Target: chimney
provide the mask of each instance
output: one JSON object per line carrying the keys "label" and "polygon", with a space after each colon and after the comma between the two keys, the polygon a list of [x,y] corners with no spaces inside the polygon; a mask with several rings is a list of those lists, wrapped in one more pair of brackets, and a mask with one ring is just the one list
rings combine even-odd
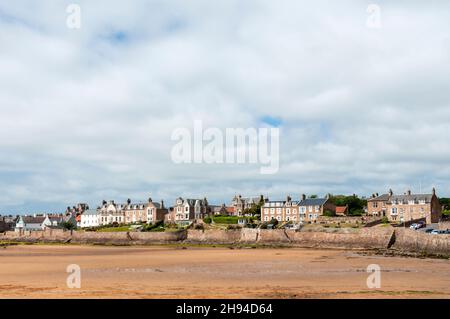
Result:
{"label": "chimney", "polygon": [[128,197],[127,202],[128,205],[131,204],[131,198],[130,200]]}
{"label": "chimney", "polygon": [[150,203],[152,202],[152,198],[150,196],[148,199],[149,204]]}
{"label": "chimney", "polygon": [[160,205],[162,210],[163,208],[164,210],[164,202],[162,199]]}
{"label": "chimney", "polygon": [[291,197],[288,195],[286,199],[286,202],[290,202],[291,201]]}
{"label": "chimney", "polygon": [[432,195],[435,196],[436,194],[436,190],[434,186],[432,190]]}
{"label": "chimney", "polygon": [[407,195],[411,195],[411,190],[407,190]]}
{"label": "chimney", "polygon": [[306,200],[306,195],[304,194],[302,194],[301,197],[302,200]]}
{"label": "chimney", "polygon": [[392,196],[393,196],[393,192],[391,188],[389,191],[389,195]]}

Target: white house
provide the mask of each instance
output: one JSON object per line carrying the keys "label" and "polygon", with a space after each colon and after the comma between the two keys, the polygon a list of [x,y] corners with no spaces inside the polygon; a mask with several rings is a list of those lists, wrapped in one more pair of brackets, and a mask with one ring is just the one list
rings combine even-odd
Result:
{"label": "white house", "polygon": [[25,230],[28,231],[44,230],[47,227],[51,226],[52,224],[48,216],[20,216],[17,222],[15,227],[15,231]]}
{"label": "white house", "polygon": [[81,215],[81,223],[80,227],[84,228],[91,227],[96,227],[100,225],[99,220],[99,216],[98,211],[93,209],[91,209],[84,211]]}

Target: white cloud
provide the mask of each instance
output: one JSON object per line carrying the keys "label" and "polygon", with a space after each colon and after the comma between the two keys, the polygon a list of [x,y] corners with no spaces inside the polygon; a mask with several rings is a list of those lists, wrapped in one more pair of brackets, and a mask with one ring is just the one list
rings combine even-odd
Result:
{"label": "white cloud", "polygon": [[[138,1],[113,4],[109,1],[79,1],[82,11],[81,30],[70,30],[65,25],[67,3],[21,1],[0,4],[0,192],[0,211],[5,213],[41,208],[60,209],[79,201],[88,201],[93,206],[108,198],[142,200],[150,195],[170,203],[178,196],[208,196],[213,203],[226,201],[236,193],[269,195],[275,198],[304,193],[356,193],[364,195],[392,188],[400,192],[407,188],[430,190],[435,185],[441,195],[449,195],[450,111],[450,66],[449,5],[441,2],[428,5],[418,1],[392,3],[380,0],[382,29],[366,28],[367,4],[354,0],[331,4],[321,0],[313,4],[301,1],[195,1]],[[279,174],[261,177],[258,165],[175,165],[170,161],[171,133],[176,127],[192,127],[194,119],[202,119],[206,127],[252,127],[262,125],[260,118],[270,116],[281,120],[281,161]]]}

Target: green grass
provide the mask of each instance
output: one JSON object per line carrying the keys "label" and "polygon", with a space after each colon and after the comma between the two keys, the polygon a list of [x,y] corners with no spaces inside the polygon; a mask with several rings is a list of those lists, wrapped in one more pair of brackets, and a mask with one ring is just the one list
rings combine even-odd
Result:
{"label": "green grass", "polygon": [[130,227],[128,226],[121,226],[119,227],[112,227],[99,229],[96,231],[101,232],[126,232],[130,230]]}

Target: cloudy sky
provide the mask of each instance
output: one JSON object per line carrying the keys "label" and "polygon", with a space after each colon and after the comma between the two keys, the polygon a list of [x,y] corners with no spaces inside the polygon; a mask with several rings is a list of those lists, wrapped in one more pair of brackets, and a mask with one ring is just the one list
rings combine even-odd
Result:
{"label": "cloudy sky", "polygon": [[[104,199],[127,200],[163,199],[171,204],[177,196],[206,197],[213,203],[228,202],[235,193],[246,195],[264,194],[275,200],[289,195],[335,193],[369,195],[374,192],[385,192],[391,187],[397,192],[408,190],[429,192],[434,185],[442,197],[450,194],[450,4],[443,1],[372,1],[380,7],[380,28],[373,27],[374,16],[367,1],[299,1],[243,0],[77,1],[81,9],[81,29],[67,28],[67,7],[72,1],[0,1],[0,214],[41,211],[61,211],[68,205],[84,201],[95,207]],[[280,168],[277,174],[262,176],[256,164],[176,164],[171,160],[172,132],[179,127],[191,128],[195,120],[201,120],[204,126],[221,128],[276,127],[280,128]]]}

